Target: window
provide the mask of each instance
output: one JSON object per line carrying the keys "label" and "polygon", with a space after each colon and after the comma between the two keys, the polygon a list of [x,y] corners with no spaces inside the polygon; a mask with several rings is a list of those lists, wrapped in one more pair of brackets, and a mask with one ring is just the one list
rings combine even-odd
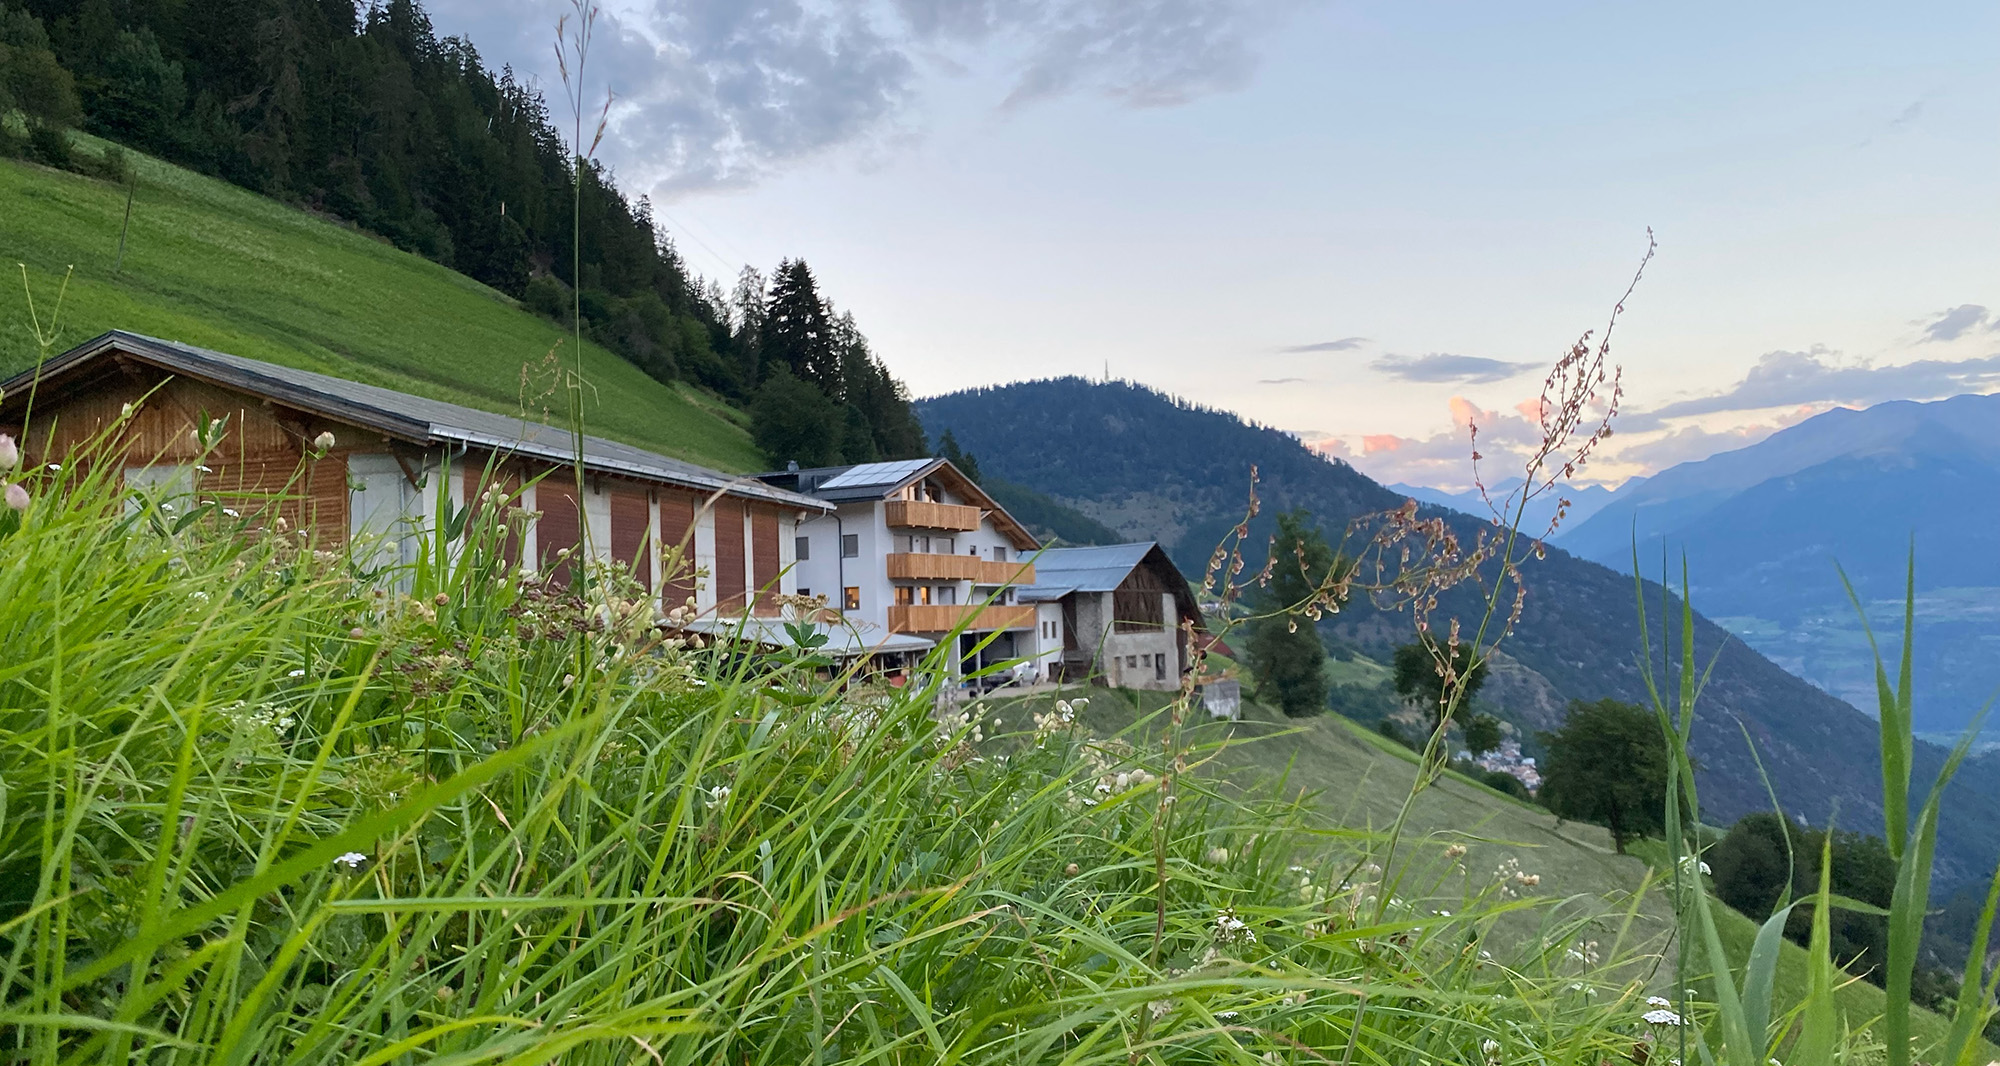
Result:
{"label": "window", "polygon": [[900,553],[910,553],[912,550],[912,537],[908,535],[899,535],[894,535],[893,542],[893,551]]}
{"label": "window", "polygon": [[848,586],[843,589],[843,609],[849,611],[859,610],[861,605],[860,590],[859,586]]}
{"label": "window", "polygon": [[894,603],[899,606],[906,606],[914,604],[914,590],[907,586],[895,586],[894,591]]}
{"label": "window", "polygon": [[948,605],[956,604],[956,585],[937,586],[935,602]]}
{"label": "window", "polygon": [[840,547],[842,558],[858,558],[859,554],[858,534],[842,534]]}
{"label": "window", "polygon": [[1136,669],[1137,665],[1137,655],[1127,655],[1125,658],[1127,667]]}
{"label": "window", "polygon": [[932,602],[931,588],[928,586],[920,586],[915,589],[918,604],[927,605]]}
{"label": "window", "polygon": [[1155,657],[1155,680],[1165,680],[1167,676],[1166,670],[1167,664],[1167,656],[1163,654]]}
{"label": "window", "polygon": [[795,539],[795,560],[800,561],[806,561],[810,559],[810,537],[800,536]]}
{"label": "window", "polygon": [[810,588],[802,587],[798,589],[797,594],[801,599],[810,599],[812,595]]}
{"label": "window", "polygon": [[1140,656],[1140,665],[1149,667],[1152,666],[1152,662],[1153,656],[1149,654],[1144,654]]}
{"label": "window", "polygon": [[1004,546],[995,546],[992,550],[994,562],[1003,563],[1007,561],[1007,548]]}

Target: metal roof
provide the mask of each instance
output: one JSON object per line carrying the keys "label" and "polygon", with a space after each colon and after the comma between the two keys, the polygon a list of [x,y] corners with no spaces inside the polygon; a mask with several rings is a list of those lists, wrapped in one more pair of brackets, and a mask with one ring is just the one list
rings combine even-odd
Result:
{"label": "metal roof", "polygon": [[1056,599],[1073,591],[1104,592],[1114,591],[1157,545],[1149,541],[1115,545],[1046,549],[1034,557],[1036,584],[1017,589],[1018,597],[1041,596],[1045,599]]}
{"label": "metal roof", "polygon": [[[574,461],[574,439],[568,429],[417,396],[384,388],[114,329],[0,385],[0,395],[22,394],[38,374],[45,381],[78,369],[106,354],[122,353],[178,373],[275,399],[289,406],[415,442],[462,444],[559,463]],[[831,509],[821,500],[602,438],[583,437],[583,459],[587,469],[822,512]]]}
{"label": "metal roof", "polygon": [[[885,633],[875,625],[816,624],[810,627],[828,638],[827,643],[814,650],[836,658],[850,658],[863,655],[927,652],[936,646],[935,641],[912,634]],[[768,646],[793,647],[794,643],[783,619],[757,616],[715,615],[696,619],[684,624],[686,629],[712,636],[751,641]]]}

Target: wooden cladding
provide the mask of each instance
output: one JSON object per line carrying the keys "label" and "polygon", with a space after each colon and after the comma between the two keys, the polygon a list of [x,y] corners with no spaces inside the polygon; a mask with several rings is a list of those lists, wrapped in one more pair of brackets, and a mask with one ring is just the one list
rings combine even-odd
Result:
{"label": "wooden cladding", "polygon": [[745,504],[735,498],[724,498],[716,501],[713,509],[716,547],[714,573],[710,576],[717,595],[717,609],[724,613],[741,612],[745,605],[746,581],[745,556]]}
{"label": "wooden cladding", "polygon": [[753,575],[757,598],[756,605],[759,613],[775,609],[782,566],[779,542],[779,516],[774,508],[753,504],[750,508],[750,525]]}
{"label": "wooden cladding", "polygon": [[1019,562],[991,562],[972,555],[912,553],[892,553],[887,556],[887,576],[892,579],[913,580],[966,580],[982,585],[1030,584],[1036,579],[1033,563]]}
{"label": "wooden cladding", "polygon": [[683,606],[695,593],[695,529],[697,498],[690,493],[663,490],[659,495],[660,528],[659,537],[661,559],[662,607],[668,610]]}
{"label": "wooden cladding", "polygon": [[535,509],[540,515],[535,524],[536,548],[540,571],[548,575],[553,583],[566,587],[573,581],[572,564],[585,556],[582,540],[583,517],[573,479],[564,478],[565,471],[558,470],[538,482],[535,487]]}
{"label": "wooden cladding", "polygon": [[1034,628],[1036,620],[1036,608],[1032,605],[973,605],[899,605],[888,607],[889,629],[896,633],[933,633],[950,631],[962,627],[970,631],[981,631]]}
{"label": "wooden cladding", "polygon": [[643,488],[622,484],[611,486],[609,494],[610,549],[613,559],[630,568],[641,585],[649,592],[653,591],[651,547],[649,541],[651,511],[648,493]]}
{"label": "wooden cladding", "polygon": [[886,502],[886,521],[890,527],[934,529],[958,531],[973,531],[979,528],[982,511],[978,507],[918,501],[894,500]]}

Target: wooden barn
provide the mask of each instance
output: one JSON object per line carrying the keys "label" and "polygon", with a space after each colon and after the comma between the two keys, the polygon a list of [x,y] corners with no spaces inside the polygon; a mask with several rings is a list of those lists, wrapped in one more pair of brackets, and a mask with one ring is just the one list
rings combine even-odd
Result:
{"label": "wooden barn", "polygon": [[[308,530],[323,549],[349,545],[389,562],[414,559],[415,532],[437,521],[441,488],[460,506],[472,506],[489,486],[517,493],[529,517],[507,549],[524,568],[565,582],[570,563],[586,551],[629,565],[665,610],[694,598],[702,611],[771,613],[773,597],[789,592],[791,556],[799,521],[831,509],[820,500],[604,439],[583,438],[584,492],[576,492],[574,435],[560,427],[115,330],[0,385],[0,431],[18,438],[32,463],[116,460],[126,483],[277,512],[292,526]],[[662,573],[662,559],[684,558],[682,544],[691,551],[694,567]]]}

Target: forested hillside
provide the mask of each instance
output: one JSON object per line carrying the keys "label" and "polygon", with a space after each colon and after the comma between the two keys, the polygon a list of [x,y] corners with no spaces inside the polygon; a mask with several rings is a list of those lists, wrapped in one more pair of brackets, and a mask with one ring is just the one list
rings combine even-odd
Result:
{"label": "forested hillside", "polygon": [[65,131],[74,127],[374,234],[506,294],[543,316],[567,324],[580,311],[584,334],[662,382],[689,381],[738,406],[753,405],[774,377],[789,376],[809,385],[816,398],[780,381],[788,419],[758,432],[768,454],[804,450],[808,460],[914,455],[925,450],[901,387],[871,353],[852,317],[838,313],[800,260],[780,263],[768,293],[763,276],[747,267],[733,295],[694,275],[655,226],[647,198],[626,196],[599,162],[577,160],[543,94],[508,71],[489,68],[470,40],[437,36],[417,0],[356,4],[346,0],[0,0],[0,140],[0,152],[121,180],[124,166],[78,152]]}
{"label": "forested hillside", "polygon": [[[1346,465],[1312,453],[1290,435],[1125,382],[1101,384],[1072,378],[966,391],[921,401],[917,407],[931,434],[951,433],[995,475],[1045,491],[1131,537],[1158,538],[1190,574],[1200,575],[1217,543],[1243,515],[1253,467],[1258,472],[1262,511],[1252,526],[1254,543],[1264,543],[1279,510],[1308,508],[1337,542],[1347,523],[1400,506],[1405,500]],[[1706,817],[1725,822],[1769,803],[1739,724],[1748,731],[1785,807],[1820,821],[1837,811],[1844,826],[1880,826],[1876,725],[1853,707],[1786,673],[1703,618],[1696,632],[1697,657],[1715,663],[1696,735]],[[1562,698],[1645,701],[1632,578],[1553,549],[1526,569],[1527,596],[1519,629],[1503,647]],[[1949,792],[1940,853],[1941,875],[1948,880],[1981,876],[2000,853],[2000,798],[1962,778]],[[1411,617],[1356,602],[1324,623],[1327,634],[1382,659],[1414,633]],[[1662,666],[1660,611],[1678,611],[1677,599],[1648,582],[1656,673]],[[1447,595],[1434,625],[1448,616],[1475,621],[1481,605],[1468,586]],[[1477,518],[1440,510],[1468,544],[1488,525]],[[1941,766],[1942,750],[1920,744],[1917,775],[1925,780]],[[1024,438],[1044,443],[1032,450],[1007,446]]]}

